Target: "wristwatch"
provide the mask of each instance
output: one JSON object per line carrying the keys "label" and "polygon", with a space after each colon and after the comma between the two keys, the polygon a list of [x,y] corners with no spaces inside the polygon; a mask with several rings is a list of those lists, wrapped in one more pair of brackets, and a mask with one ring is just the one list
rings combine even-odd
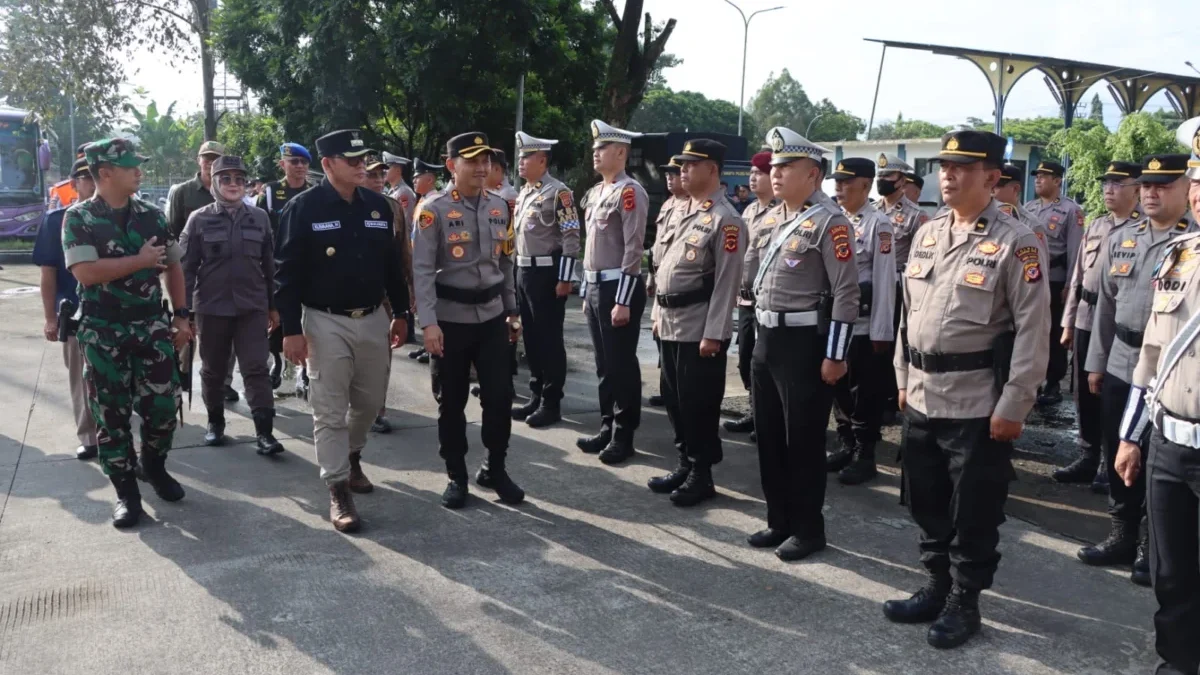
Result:
{"label": "wristwatch", "polygon": [[189,309],[185,307],[175,308],[173,312],[173,317],[185,320],[190,320],[191,316],[191,313]]}

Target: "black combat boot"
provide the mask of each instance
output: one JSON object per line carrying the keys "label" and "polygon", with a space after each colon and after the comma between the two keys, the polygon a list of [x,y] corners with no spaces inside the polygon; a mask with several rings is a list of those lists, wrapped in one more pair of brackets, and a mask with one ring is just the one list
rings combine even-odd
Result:
{"label": "black combat boot", "polygon": [[955,584],[948,597],[942,611],[928,631],[927,640],[930,645],[939,649],[948,649],[957,647],[966,643],[970,637],[979,631],[981,626],[981,619],[978,606],[979,591]]}
{"label": "black combat boot", "polygon": [[112,517],[112,525],[117,528],[127,528],[132,527],[138,523],[143,511],[137,479],[133,471],[129,471],[111,476],[110,481],[116,490],[117,500]]}
{"label": "black combat boot", "polygon": [[627,460],[635,455],[635,450],[631,441],[627,441],[622,439],[613,438],[604,449],[600,452],[598,457],[601,462],[607,465],[617,465]]}
{"label": "black combat boot", "polygon": [[481,466],[476,475],[476,483],[482,487],[494,490],[502,503],[513,505],[523,503],[526,493],[511,479],[506,470],[506,459],[504,455],[489,453],[489,457]]}
{"label": "black combat boot", "polygon": [[168,473],[165,468],[165,455],[142,451],[141,473],[138,477],[150,484],[159,498],[168,502],[175,502],[181,500],[185,495],[185,491],[181,484]]}
{"label": "black combat boot", "polygon": [[665,401],[664,397],[660,394],[655,394],[649,396],[647,400],[648,405],[655,407],[662,407],[665,405]]}
{"label": "black combat boot", "polygon": [[544,428],[561,421],[562,417],[561,412],[561,407],[559,402],[552,403],[548,401],[543,400],[540,406],[531,414],[526,419],[526,424],[532,428]]}
{"label": "black combat boot", "polygon": [[1081,450],[1079,456],[1069,465],[1055,470],[1051,476],[1056,482],[1066,484],[1087,483],[1094,480],[1099,464],[1099,448]]}
{"label": "black combat boot", "polygon": [[257,409],[252,412],[256,433],[256,450],[257,454],[266,456],[281,453],[284,449],[280,442],[273,437],[273,419],[276,412],[272,409]]}
{"label": "black combat boot", "polygon": [[715,497],[716,493],[710,465],[704,462],[695,462],[682,485],[670,494],[670,499],[676,506],[685,507],[694,506],[702,502]]}
{"label": "black combat boot", "polygon": [[224,411],[210,409],[208,412],[208,419],[204,441],[205,445],[212,447],[220,446],[224,444],[224,434],[225,426]]}
{"label": "black combat boot", "polygon": [[1131,580],[1134,584],[1145,587],[1151,587],[1152,583],[1151,580],[1149,556],[1149,530],[1148,523],[1144,518],[1141,527],[1141,532],[1136,551],[1136,556],[1132,567]]}
{"label": "black combat boot", "polygon": [[845,485],[859,485],[876,477],[878,473],[875,454],[875,445],[871,443],[864,443],[859,446],[851,463],[839,472],[838,481]]}
{"label": "black combat boot", "polygon": [[576,446],[585,453],[591,454],[595,454],[600,452],[607,447],[612,439],[612,429],[607,427],[603,427],[597,435],[589,437],[581,437],[576,440]]}
{"label": "black combat boot", "polygon": [[651,477],[646,484],[652,492],[663,494],[671,494],[684,484],[691,472],[692,464],[686,453],[680,452],[677,467],[671,472],[663,476]]}
{"label": "black combat boot", "polygon": [[98,453],[98,445],[88,445],[86,446],[79,446],[76,451],[76,458],[79,460],[88,460],[97,457]]}
{"label": "black combat boot", "polygon": [[227,403],[234,403],[238,402],[240,398],[239,393],[230,385],[224,386],[224,401]]}
{"label": "black combat boot", "polygon": [[1107,471],[1107,463],[1102,457],[1097,468],[1096,474],[1091,485],[1091,491],[1096,494],[1109,495],[1109,479]]}
{"label": "black combat boot", "polygon": [[735,420],[727,420],[723,422],[723,426],[727,431],[735,433],[748,433],[754,431],[754,419],[752,413],[748,413]]}
{"label": "black combat boot", "polygon": [[928,570],[929,577],[925,585],[906,600],[889,600],[884,603],[883,611],[887,619],[897,623],[922,623],[935,621],[941,613],[952,588],[952,581],[948,570]]}
{"label": "black combat boot", "polygon": [[1054,405],[1061,402],[1063,398],[1059,382],[1051,382],[1046,386],[1038,396],[1036,401],[1037,405],[1042,406]]}
{"label": "black combat boot", "polygon": [[841,438],[838,447],[832,451],[827,452],[826,463],[827,461],[827,472],[832,473],[839,473],[850,464],[854,456],[855,448],[854,440]]}
{"label": "black combat boot", "polygon": [[468,474],[464,457],[451,460],[447,460],[447,471],[449,482],[442,496],[441,503],[445,508],[454,509],[459,509],[464,506],[469,492],[468,483]]}
{"label": "black combat boot", "polygon": [[1136,526],[1114,518],[1111,524],[1110,532],[1107,538],[1098,544],[1082,548],[1077,553],[1077,557],[1084,563],[1095,566],[1128,565],[1135,561],[1138,541]]}
{"label": "black combat boot", "polygon": [[533,413],[538,409],[541,402],[541,395],[532,395],[528,402],[523,405],[513,407],[511,413],[512,419],[518,421],[524,421]]}

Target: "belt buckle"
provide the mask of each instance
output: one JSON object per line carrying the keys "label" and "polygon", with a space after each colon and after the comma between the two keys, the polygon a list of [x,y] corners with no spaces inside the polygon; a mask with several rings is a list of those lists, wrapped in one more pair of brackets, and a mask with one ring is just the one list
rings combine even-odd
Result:
{"label": "belt buckle", "polygon": [[350,313],[350,318],[357,319],[362,318],[365,314],[365,310],[357,309],[359,310],[352,310]]}

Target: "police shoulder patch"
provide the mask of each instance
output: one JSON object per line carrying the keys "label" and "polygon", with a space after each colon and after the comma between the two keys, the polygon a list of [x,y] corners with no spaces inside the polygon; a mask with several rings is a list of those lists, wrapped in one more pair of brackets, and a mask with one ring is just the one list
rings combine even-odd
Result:
{"label": "police shoulder patch", "polygon": [[892,234],[889,232],[879,232],[878,235],[880,244],[879,251],[882,254],[889,254],[892,250]]}
{"label": "police shoulder patch", "polygon": [[622,202],[622,207],[624,211],[634,211],[636,204],[636,195],[634,187],[630,186],[623,189],[621,198]]}
{"label": "police shoulder patch", "polygon": [[842,223],[838,223],[829,228],[830,237],[832,239],[835,257],[839,261],[844,262],[849,261],[852,257],[852,250],[850,244],[850,228],[848,224]]}
{"label": "police shoulder patch", "polygon": [[739,248],[739,227],[735,224],[731,223],[721,227],[724,234],[724,251],[731,253],[736,253]]}
{"label": "police shoulder patch", "polygon": [[428,210],[421,210],[419,217],[419,228],[422,230],[426,229],[433,224],[435,217],[433,212]]}

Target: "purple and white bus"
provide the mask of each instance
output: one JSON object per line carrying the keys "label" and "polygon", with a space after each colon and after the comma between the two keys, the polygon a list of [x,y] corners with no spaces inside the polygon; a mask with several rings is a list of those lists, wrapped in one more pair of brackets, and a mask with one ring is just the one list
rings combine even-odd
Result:
{"label": "purple and white bus", "polygon": [[31,238],[35,236],[43,220],[46,208],[46,191],[44,183],[44,173],[50,166],[50,151],[47,143],[43,140],[36,116],[28,111],[0,106],[0,238]]}

